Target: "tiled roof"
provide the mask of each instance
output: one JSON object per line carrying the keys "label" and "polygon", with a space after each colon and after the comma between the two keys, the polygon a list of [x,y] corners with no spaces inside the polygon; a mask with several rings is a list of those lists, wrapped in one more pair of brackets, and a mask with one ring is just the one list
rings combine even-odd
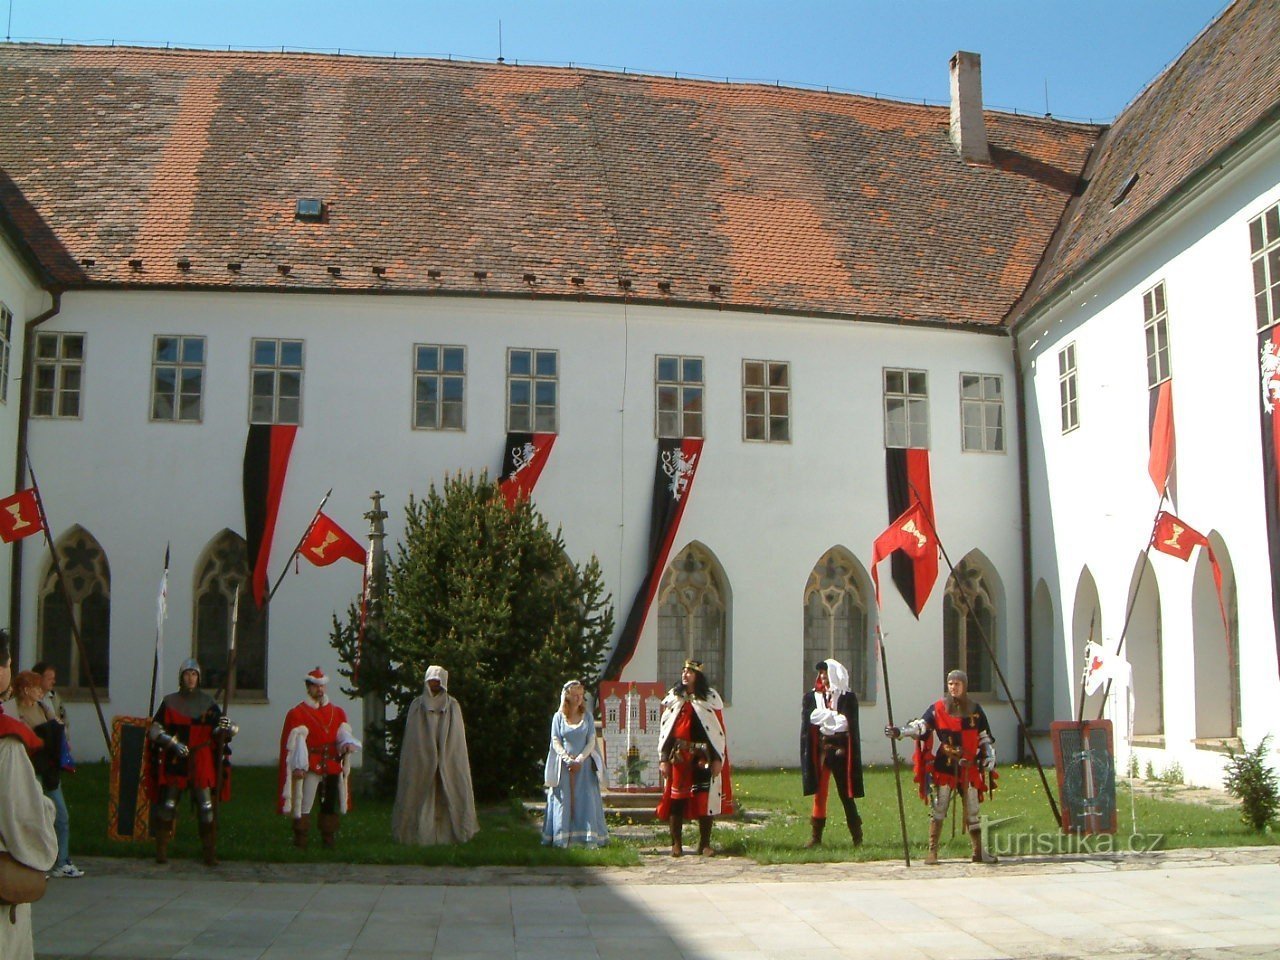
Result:
{"label": "tiled roof", "polygon": [[[948,140],[948,110],[844,94],[555,68],[345,56],[0,44],[0,163],[78,261],[93,260],[85,270],[90,285],[179,285],[200,288],[472,293],[638,298],[756,310],[995,325],[1023,293],[1073,190],[1099,127],[988,112],[992,166],[965,166]],[[325,200],[327,222],[296,221],[295,201],[305,197]]]}
{"label": "tiled roof", "polygon": [[1072,205],[1029,295],[1028,304],[1047,295],[1174,195],[1219,154],[1261,124],[1280,121],[1280,0],[1239,0],[1220,15],[1118,118],[1102,138],[1087,171],[1088,184],[1079,200]]}

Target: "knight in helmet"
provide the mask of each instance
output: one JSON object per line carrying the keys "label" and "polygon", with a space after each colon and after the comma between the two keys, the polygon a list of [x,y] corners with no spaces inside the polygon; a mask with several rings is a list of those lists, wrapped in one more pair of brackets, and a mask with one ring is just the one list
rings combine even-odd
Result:
{"label": "knight in helmet", "polygon": [[217,813],[215,803],[215,790],[219,803],[230,799],[230,741],[239,729],[227,718],[210,695],[201,689],[202,670],[194,658],[181,663],[178,671],[179,689],[165,696],[153,719],[148,735],[151,746],[148,791],[151,803],[157,863],[167,863],[167,849],[174,832],[179,800],[183,792],[189,790],[197,821],[205,864],[216,865]]}
{"label": "knight in helmet", "polygon": [[313,806],[319,801],[319,824],[323,845],[327,848],[334,847],[341,815],[347,812],[349,804],[348,784],[351,754],[362,747],[355,738],[343,708],[331,703],[327,695],[328,678],[318,666],[305,675],[306,698],[287,712],[282,731],[279,770],[279,812],[291,817],[295,847],[306,848]]}

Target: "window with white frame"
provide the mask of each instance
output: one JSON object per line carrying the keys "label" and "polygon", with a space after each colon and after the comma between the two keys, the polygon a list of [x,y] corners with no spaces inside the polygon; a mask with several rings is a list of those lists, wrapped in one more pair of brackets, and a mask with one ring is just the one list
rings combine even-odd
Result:
{"label": "window with white frame", "polygon": [[883,373],[885,432],[885,446],[891,448],[929,448],[927,372],[917,370],[884,368]]}
{"label": "window with white frame", "polygon": [[1280,320],[1280,204],[1276,204],[1249,222],[1251,256],[1254,284],[1256,322],[1259,330],[1267,328]]}
{"label": "window with white frame", "polygon": [[962,449],[967,452],[1005,452],[1003,380],[1001,376],[971,373],[960,373],[960,386],[962,422]]}
{"label": "window with white frame", "polygon": [[465,402],[466,352],[464,347],[429,344],[417,344],[414,348],[414,398],[413,427],[422,430],[463,430],[465,426]]}
{"label": "window with white frame", "polygon": [[37,417],[78,419],[81,415],[81,398],[86,335],[82,333],[43,332],[36,335],[32,415]]}
{"label": "window with white frame", "polygon": [[804,653],[802,681],[809,678],[808,672],[816,663],[833,658],[849,668],[851,688],[862,703],[868,702],[870,689],[869,678],[871,668],[869,623],[866,600],[859,586],[855,559],[845,550],[838,547],[830,550],[821,558],[812,570],[803,595]]}
{"label": "window with white frame", "polygon": [[655,399],[656,431],[658,438],[697,438],[703,436],[704,390],[704,360],[700,357],[657,355],[655,359]]}
{"label": "window with white frame", "polygon": [[11,352],[13,315],[11,310],[4,304],[0,302],[0,403],[7,403],[7,395],[9,380]]}
{"label": "window with white frame", "polygon": [[789,363],[781,361],[743,360],[743,391],[744,439],[748,441],[790,442],[790,388]]}
{"label": "window with white frame", "polygon": [[1164,283],[1162,281],[1143,294],[1144,326],[1147,362],[1148,389],[1153,389],[1170,378],[1170,359],[1167,303]]}
{"label": "window with white frame", "polygon": [[1079,425],[1078,394],[1078,380],[1075,343],[1071,343],[1058,352],[1060,400],[1061,432],[1066,433],[1076,429]]}
{"label": "window with white frame", "polygon": [[250,424],[301,424],[303,362],[303,340],[254,338],[252,344]]}
{"label": "window with white frame", "polygon": [[151,419],[155,421],[178,422],[200,422],[202,418],[202,402],[205,365],[205,338],[199,336],[161,335],[153,338]]}
{"label": "window with white frame", "polygon": [[558,351],[542,349],[509,348],[507,355],[507,430],[513,432],[558,432]]}

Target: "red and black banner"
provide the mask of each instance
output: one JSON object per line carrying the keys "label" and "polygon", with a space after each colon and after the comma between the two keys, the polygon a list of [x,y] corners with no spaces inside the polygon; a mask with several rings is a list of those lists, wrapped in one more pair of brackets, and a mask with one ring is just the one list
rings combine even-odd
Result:
{"label": "red and black banner", "polygon": [[1149,391],[1149,456],[1148,471],[1158,494],[1165,495],[1173,472],[1175,460],[1175,437],[1171,378],[1167,379]]}
{"label": "red and black banner", "polygon": [[518,501],[529,497],[547,461],[556,437],[555,433],[521,433],[509,432],[506,439],[499,483],[499,487],[509,507],[514,507]]}
{"label": "red and black banner", "polygon": [[1259,332],[1259,362],[1261,393],[1261,425],[1264,492],[1269,553],[1271,568],[1273,618],[1277,647],[1277,656],[1280,661],[1280,325]]}
{"label": "red and black banner", "polygon": [[[921,504],[929,529],[926,533],[936,536],[933,529],[935,518],[932,498],[929,465],[929,452],[925,449],[890,448],[886,450],[886,471],[889,523],[893,524],[917,501]],[[914,556],[902,550],[897,550],[891,554],[892,577],[906,603],[918,619],[937,578],[938,571],[937,549]]]}
{"label": "red and black banner", "polygon": [[684,510],[690,496],[704,441],[700,438],[672,439],[660,439],[654,479],[647,572],[634,599],[622,631],[603,674],[602,680],[618,680],[634,653],[651,604],[660,582]]}
{"label": "red and black banner", "polygon": [[247,552],[254,602],[258,609],[262,608],[266,592],[269,557],[290,455],[297,430],[297,425],[274,425],[254,424],[249,427],[243,463],[243,491]]}

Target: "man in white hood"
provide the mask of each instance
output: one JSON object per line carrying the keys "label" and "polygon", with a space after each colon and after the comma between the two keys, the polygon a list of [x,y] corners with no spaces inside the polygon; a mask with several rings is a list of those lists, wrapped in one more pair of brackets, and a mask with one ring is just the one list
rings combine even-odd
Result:
{"label": "man in white hood", "polygon": [[858,699],[850,688],[849,673],[838,661],[831,659],[817,663],[813,689],[806,694],[802,703],[801,764],[804,796],[814,795],[811,823],[812,835],[806,846],[821,846],[827,815],[827,801],[829,782],[834,779],[854,846],[863,843],[862,823],[855,800],[864,796],[862,763],[858,721]]}
{"label": "man in white hood", "polygon": [[393,837],[399,843],[423,845],[465,843],[478,832],[464,723],[459,703],[447,693],[448,673],[442,666],[431,665],[426,672],[424,693],[413,700],[409,708],[401,751],[397,793],[392,815]]}

